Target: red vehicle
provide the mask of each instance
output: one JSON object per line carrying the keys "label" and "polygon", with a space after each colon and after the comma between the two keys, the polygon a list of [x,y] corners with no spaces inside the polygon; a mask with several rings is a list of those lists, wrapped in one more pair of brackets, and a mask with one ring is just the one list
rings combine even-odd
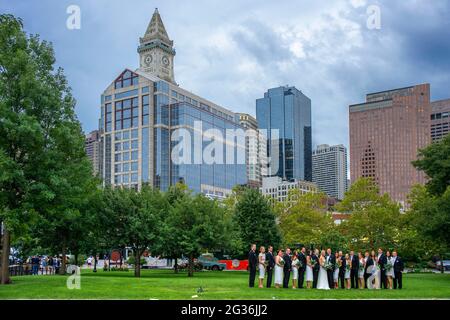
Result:
{"label": "red vehicle", "polygon": [[219,260],[219,262],[227,264],[226,265],[226,270],[239,270],[243,271],[248,270],[248,260],[229,259],[225,260]]}

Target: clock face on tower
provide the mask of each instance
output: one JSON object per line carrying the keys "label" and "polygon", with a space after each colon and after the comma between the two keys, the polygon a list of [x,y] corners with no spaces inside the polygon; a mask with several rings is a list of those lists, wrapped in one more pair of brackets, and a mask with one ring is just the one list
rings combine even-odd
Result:
{"label": "clock face on tower", "polygon": [[166,66],[168,66],[170,62],[169,61],[168,57],[167,56],[163,56],[162,61],[162,63]]}
{"label": "clock face on tower", "polygon": [[148,66],[151,64],[152,60],[152,56],[150,55],[146,55],[144,59],[145,64]]}

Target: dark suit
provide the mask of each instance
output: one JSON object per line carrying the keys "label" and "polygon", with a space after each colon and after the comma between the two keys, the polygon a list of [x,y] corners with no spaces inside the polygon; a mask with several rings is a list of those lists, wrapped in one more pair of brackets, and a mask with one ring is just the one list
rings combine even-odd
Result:
{"label": "dark suit", "polygon": [[273,271],[275,264],[275,260],[273,254],[274,253],[268,252],[266,255],[266,260],[268,264],[267,267],[267,288],[270,288],[272,283],[272,279]]}
{"label": "dark suit", "polygon": [[291,259],[289,255],[285,254],[283,257],[284,262],[285,262],[283,270],[284,272],[283,284],[283,288],[289,288],[289,284],[290,274],[292,268],[292,264]]}
{"label": "dark suit", "polygon": [[329,284],[330,289],[334,289],[334,282],[333,275],[335,268],[336,260],[334,256],[335,255],[330,255],[325,258],[329,260],[327,261],[333,265],[334,266],[330,269],[332,270],[327,269],[327,276]]}
{"label": "dark suit", "polygon": [[393,288],[396,289],[402,289],[402,273],[404,269],[404,264],[402,260],[398,255],[393,265],[394,276],[393,283]]}
{"label": "dark suit", "polygon": [[346,260],[344,256],[342,256],[341,258],[340,256],[341,265],[339,268],[339,277],[340,285],[342,289],[345,289],[345,280],[346,264]]}
{"label": "dark suit", "polygon": [[358,289],[359,285],[358,281],[359,279],[358,275],[359,267],[359,260],[357,255],[354,255],[350,257],[352,262],[350,273],[351,283],[351,288],[355,288]]}
{"label": "dark suit", "polygon": [[367,281],[368,279],[371,275],[371,273],[368,273],[368,269],[369,267],[374,265],[374,262],[372,258],[370,257],[368,257],[366,263],[364,271],[364,279],[366,288],[368,287],[367,285]]}
{"label": "dark suit", "polygon": [[380,279],[381,278],[380,288],[384,288],[387,289],[387,282],[385,266],[387,263],[387,259],[383,252],[378,259],[378,264],[380,268],[381,275]]}
{"label": "dark suit", "polygon": [[314,267],[313,268],[313,288],[316,288],[317,286],[319,270],[320,270],[319,259],[315,254],[312,254],[311,257],[311,261],[314,261],[315,263]]}
{"label": "dark suit", "polygon": [[258,259],[256,254],[255,251],[251,250],[250,250],[248,255],[249,269],[250,274],[249,277],[249,287],[254,287],[254,285],[256,274],[256,270],[258,263]]}
{"label": "dark suit", "polygon": [[302,265],[298,270],[299,274],[298,275],[298,288],[303,288],[304,278],[305,273],[307,265],[306,262],[306,256],[304,253],[300,252],[298,256],[298,258]]}

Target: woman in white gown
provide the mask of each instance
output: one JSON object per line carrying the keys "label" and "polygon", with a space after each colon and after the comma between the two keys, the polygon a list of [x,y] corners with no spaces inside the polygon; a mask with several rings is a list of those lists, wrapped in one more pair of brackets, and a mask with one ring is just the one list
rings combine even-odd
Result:
{"label": "woman in white gown", "polygon": [[265,262],[266,256],[265,251],[265,247],[263,246],[260,247],[260,252],[258,257],[259,277],[259,288],[263,288],[263,283],[265,275],[265,267],[266,269]]}
{"label": "woman in white gown", "polygon": [[328,282],[327,272],[325,268],[324,269],[324,265],[326,261],[325,254],[325,250],[322,250],[321,253],[320,260],[319,258],[320,268],[318,278],[317,289],[326,290],[330,290]]}
{"label": "woman in white gown", "polygon": [[306,279],[307,287],[309,290],[312,286],[313,280],[313,270],[311,262],[311,255],[308,255],[306,258],[307,263],[306,270]]}
{"label": "woman in white gown", "polygon": [[372,257],[373,262],[374,262],[372,270],[372,277],[368,280],[372,279],[372,289],[380,289],[380,282],[381,274],[379,270],[377,254],[376,256],[375,251],[372,251],[371,255]]}
{"label": "woman in white gown", "polygon": [[364,289],[365,287],[364,278],[365,260],[361,252],[358,253],[359,263],[358,278],[359,284],[359,289]]}
{"label": "woman in white gown", "polygon": [[275,285],[276,288],[280,288],[283,282],[283,266],[282,264],[284,260],[282,259],[283,251],[281,250],[279,250],[277,255],[275,258],[275,277],[274,281]]}

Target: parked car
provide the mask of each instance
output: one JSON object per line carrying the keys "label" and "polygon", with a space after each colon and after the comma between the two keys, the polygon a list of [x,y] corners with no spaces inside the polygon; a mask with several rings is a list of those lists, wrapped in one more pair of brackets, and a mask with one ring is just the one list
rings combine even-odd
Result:
{"label": "parked car", "polygon": [[221,271],[225,269],[226,268],[226,264],[221,262],[216,258],[215,258],[213,254],[207,253],[206,254],[202,254],[197,260],[203,267],[204,269],[216,271]]}
{"label": "parked car", "polygon": [[[443,260],[444,271],[450,271],[450,260]],[[436,263],[436,267],[438,270],[442,270],[441,263],[441,261],[437,261]]]}

